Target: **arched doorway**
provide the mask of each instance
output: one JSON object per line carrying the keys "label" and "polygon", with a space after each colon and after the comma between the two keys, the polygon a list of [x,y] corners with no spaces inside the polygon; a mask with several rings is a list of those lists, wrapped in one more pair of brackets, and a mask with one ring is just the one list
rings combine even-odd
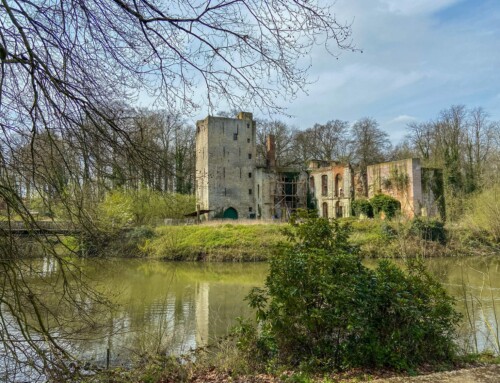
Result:
{"label": "arched doorway", "polygon": [[343,206],[339,203],[341,202],[337,201],[335,206],[336,218],[340,218],[343,217]]}
{"label": "arched doorway", "polygon": [[328,218],[328,206],[327,202],[323,202],[322,207],[322,215],[324,218]]}
{"label": "arched doorway", "polygon": [[237,210],[231,207],[229,207],[224,211],[223,216],[224,219],[238,219],[238,214]]}

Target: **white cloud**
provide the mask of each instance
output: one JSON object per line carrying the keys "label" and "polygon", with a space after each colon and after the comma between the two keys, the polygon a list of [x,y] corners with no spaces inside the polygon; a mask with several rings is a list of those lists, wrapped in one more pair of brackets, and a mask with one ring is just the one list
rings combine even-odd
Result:
{"label": "white cloud", "polygon": [[427,14],[435,12],[448,7],[460,1],[461,0],[381,0],[381,4],[390,12],[398,14],[407,15]]}
{"label": "white cloud", "polygon": [[387,124],[405,124],[419,120],[416,117],[408,115],[400,115],[396,117],[387,122]]}

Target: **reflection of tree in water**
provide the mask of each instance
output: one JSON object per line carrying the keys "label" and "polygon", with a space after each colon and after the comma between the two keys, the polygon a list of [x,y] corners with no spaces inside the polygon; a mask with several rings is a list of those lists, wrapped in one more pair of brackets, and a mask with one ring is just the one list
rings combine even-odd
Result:
{"label": "reflection of tree in water", "polygon": [[[250,316],[249,308],[243,300],[251,286],[262,284],[268,265],[251,264],[247,265],[216,264],[180,264],[121,259],[104,261],[100,260],[79,261],[79,265],[88,277],[96,282],[95,287],[114,302],[113,309],[105,315],[101,315],[98,326],[87,328],[86,332],[70,339],[70,349],[77,355],[103,365],[106,360],[106,350],[111,349],[111,363],[116,365],[149,353],[184,353],[193,348],[206,345],[214,337],[225,335],[237,316]],[[41,276],[54,281],[58,278],[57,267],[52,268],[50,274],[48,270],[51,261],[37,261],[30,264],[32,283],[43,285]],[[57,297],[49,295],[46,302],[48,307],[57,307]],[[91,311],[93,302],[88,302]],[[79,321],[75,316],[75,326]]]}

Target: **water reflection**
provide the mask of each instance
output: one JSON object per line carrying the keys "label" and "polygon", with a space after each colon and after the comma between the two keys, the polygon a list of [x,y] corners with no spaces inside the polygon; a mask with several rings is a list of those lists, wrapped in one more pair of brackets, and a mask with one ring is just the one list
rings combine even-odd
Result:
{"label": "water reflection", "polygon": [[[204,346],[216,337],[225,336],[237,317],[250,317],[252,313],[244,300],[251,287],[263,284],[268,268],[267,264],[230,264],[172,263],[119,259],[115,260],[87,260],[75,261],[92,282],[94,287],[116,304],[110,315],[103,316],[97,311],[91,315],[95,318],[102,318],[100,325],[89,328],[70,339],[67,344],[79,357],[105,364],[107,348],[111,351],[111,365],[118,365],[140,357],[147,352],[164,352],[174,354],[181,354],[197,347]],[[500,311],[500,258],[490,257],[486,258],[446,259],[431,259],[426,261],[428,268],[445,286],[457,300],[457,308],[463,315],[459,344],[468,351],[481,351],[488,349],[499,352],[498,322]],[[57,278],[60,266],[49,259],[42,259],[26,265],[33,284]],[[87,305],[87,311],[95,310],[89,296],[83,296],[80,303]],[[47,297],[47,304],[57,307],[58,297]],[[366,261],[368,267],[374,267],[376,262]],[[405,263],[398,261],[403,267]]]}
{"label": "water reflection", "polygon": [[[427,269],[441,281],[447,290],[456,300],[456,309],[463,317],[459,330],[460,338],[456,340],[461,349],[471,352],[491,351],[500,355],[500,301],[500,257],[491,256],[490,257],[448,258],[437,258],[425,260]],[[376,261],[368,260],[364,263],[370,267],[375,267]],[[401,266],[406,267],[403,260],[394,261]]]}
{"label": "water reflection", "polygon": [[73,350],[86,359],[102,362],[107,349],[111,349],[111,364],[117,364],[138,357],[147,352],[165,352],[175,354],[181,354],[198,347],[207,345],[214,337],[226,335],[229,327],[235,324],[235,319],[239,316],[247,317],[253,315],[244,300],[251,287],[262,284],[267,273],[267,265],[263,264],[242,265],[238,264],[189,264],[156,262],[129,260],[114,260],[96,263],[89,261],[82,264],[87,275],[96,282],[96,287],[117,302],[117,307],[109,319],[109,324],[84,341],[70,343]]}

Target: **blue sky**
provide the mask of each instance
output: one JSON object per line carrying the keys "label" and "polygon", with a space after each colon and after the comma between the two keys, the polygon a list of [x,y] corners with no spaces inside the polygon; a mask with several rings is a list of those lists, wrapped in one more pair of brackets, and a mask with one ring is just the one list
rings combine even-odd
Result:
{"label": "blue sky", "polygon": [[406,123],[413,121],[426,121],[436,118],[440,111],[452,105],[463,104],[469,107],[483,107],[493,120],[500,120],[500,0],[338,0],[334,8],[339,20],[353,21],[353,42],[363,53],[342,52],[338,60],[330,56],[320,46],[312,52],[311,80],[316,81],[308,87],[308,95],[302,94],[292,101],[283,103],[294,118],[280,118],[302,129],[333,119],[340,119],[352,122],[365,116],[375,118],[395,143],[406,134]]}

